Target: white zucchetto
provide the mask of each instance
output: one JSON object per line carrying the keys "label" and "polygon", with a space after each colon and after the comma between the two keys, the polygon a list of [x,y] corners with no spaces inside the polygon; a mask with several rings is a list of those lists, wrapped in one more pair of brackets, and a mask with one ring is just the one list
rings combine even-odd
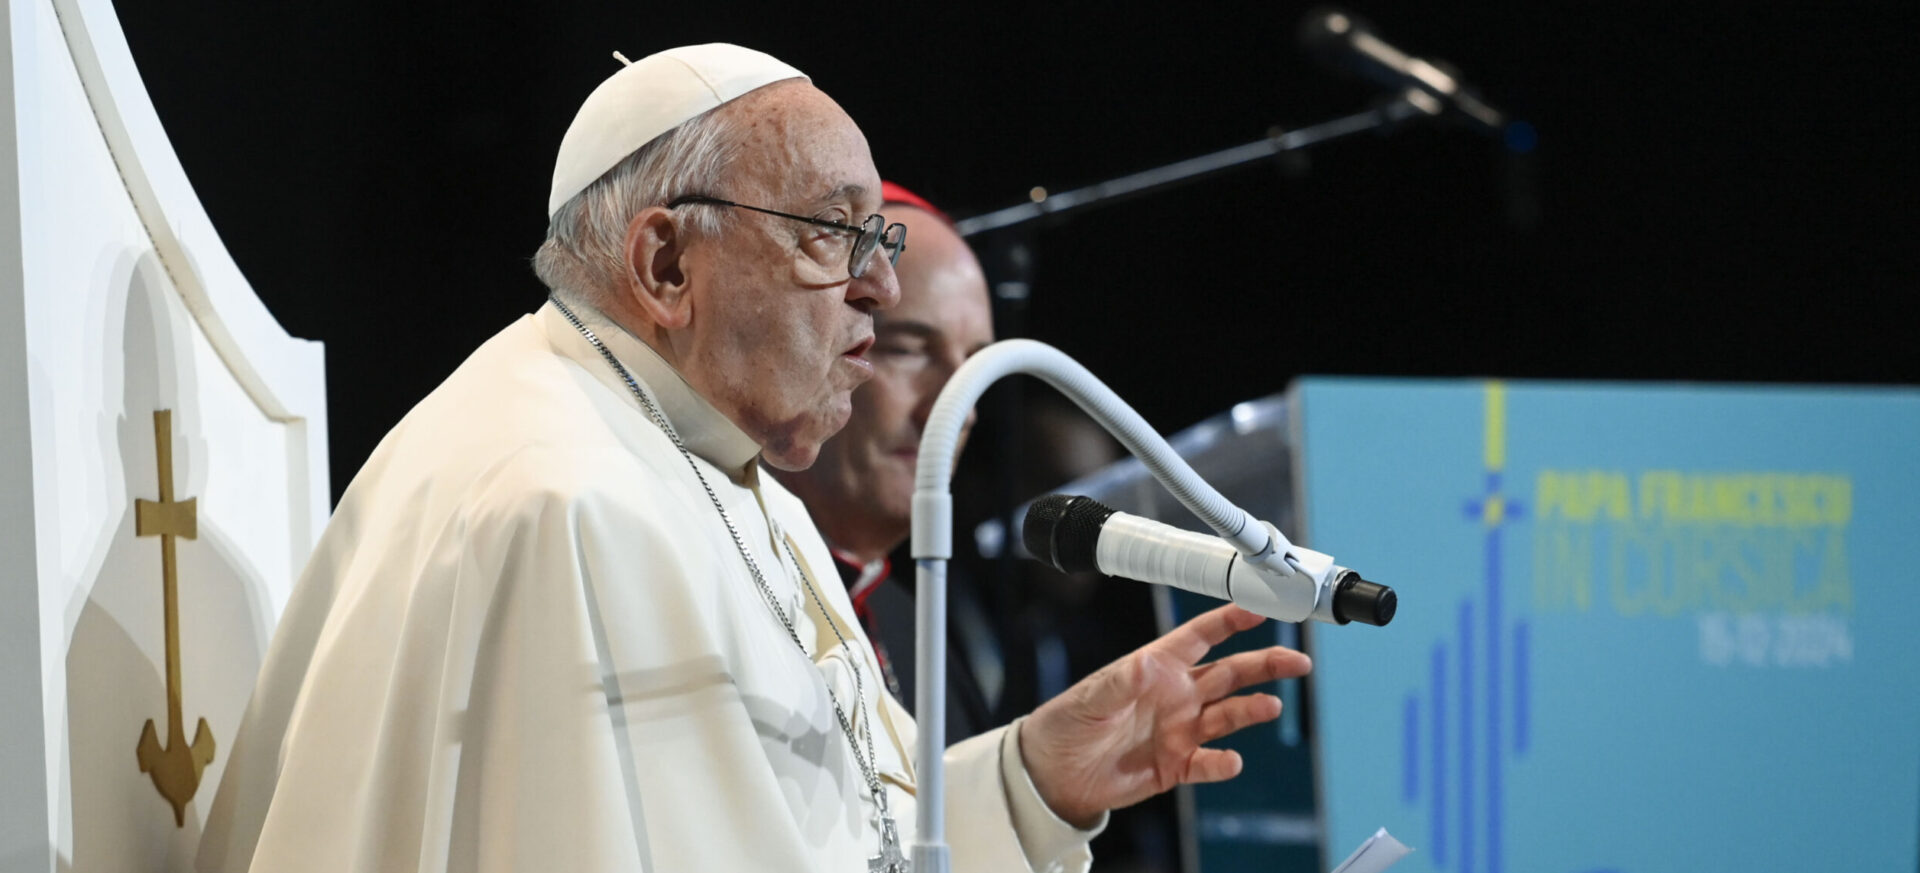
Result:
{"label": "white zucchetto", "polygon": [[730,44],[714,43],[664,50],[631,63],[609,77],[587,97],[562,140],[556,162],[549,203],[549,216],[629,155],[652,140],[703,113],[768,84],[794,78],[807,79],[803,73],[770,55]]}

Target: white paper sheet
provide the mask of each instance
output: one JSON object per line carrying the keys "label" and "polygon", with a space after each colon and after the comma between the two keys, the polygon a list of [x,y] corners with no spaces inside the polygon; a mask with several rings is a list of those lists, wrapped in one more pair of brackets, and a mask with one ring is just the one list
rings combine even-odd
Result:
{"label": "white paper sheet", "polygon": [[1333,873],[1381,873],[1413,851],[1392,836],[1382,827],[1366,840],[1343,862],[1334,869]]}

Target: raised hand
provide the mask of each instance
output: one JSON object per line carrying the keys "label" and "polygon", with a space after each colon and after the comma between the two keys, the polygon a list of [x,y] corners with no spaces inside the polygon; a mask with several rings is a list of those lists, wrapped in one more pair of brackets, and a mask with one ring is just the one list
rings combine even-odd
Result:
{"label": "raised hand", "polygon": [[1217,782],[1238,775],[1243,763],[1235,751],[1206,748],[1205,744],[1251,725],[1277,719],[1282,706],[1278,698],[1268,694],[1231,695],[1248,686],[1276,679],[1304,676],[1312,667],[1304,653],[1278,646],[1229,656],[1202,666],[1199,662],[1212,648],[1237,633],[1256,627],[1266,619],[1230,604],[1207,612],[1091,675],[1037,709],[1021,725],[1019,741],[1027,769],[1043,800],[1065,821],[1088,828],[1107,810],[1128,806],[1183,783]]}

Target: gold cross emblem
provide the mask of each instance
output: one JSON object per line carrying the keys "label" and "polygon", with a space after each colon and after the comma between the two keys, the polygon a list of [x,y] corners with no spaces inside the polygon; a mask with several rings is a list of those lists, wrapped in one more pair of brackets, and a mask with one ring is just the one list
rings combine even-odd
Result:
{"label": "gold cross emblem", "polygon": [[176,560],[176,537],[197,538],[196,499],[174,501],[170,409],[154,412],[158,465],[159,501],[136,499],[136,536],[160,536],[162,549],[168,725],[167,741],[164,748],[159,744],[153,719],[147,720],[136,751],[141,772],[149,773],[157,790],[172,805],[177,827],[184,827],[184,808],[196,793],[204,767],[214,759],[215,743],[205,718],[200,718],[191,746],[185,745],[182,710],[179,625]]}

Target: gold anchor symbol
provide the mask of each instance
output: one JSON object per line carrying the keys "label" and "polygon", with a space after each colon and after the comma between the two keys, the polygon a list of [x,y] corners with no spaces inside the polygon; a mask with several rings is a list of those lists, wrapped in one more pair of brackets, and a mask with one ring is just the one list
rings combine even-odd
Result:
{"label": "gold anchor symbol", "polygon": [[146,722],[136,751],[141,772],[149,773],[157,790],[172,805],[177,827],[184,827],[184,808],[196,793],[204,767],[214,758],[215,744],[206,719],[200,718],[191,747],[181,743],[184,733],[182,712],[175,537],[197,538],[196,499],[174,501],[171,441],[171,410],[154,412],[160,497],[158,501],[136,499],[136,536],[160,536],[162,546],[168,714],[168,739],[164,749],[158,741],[153,719]]}

